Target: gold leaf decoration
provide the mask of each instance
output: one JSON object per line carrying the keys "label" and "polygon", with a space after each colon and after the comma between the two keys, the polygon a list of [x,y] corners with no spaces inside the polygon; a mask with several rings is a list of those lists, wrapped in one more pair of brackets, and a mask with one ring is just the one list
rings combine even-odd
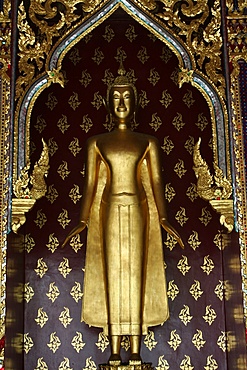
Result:
{"label": "gold leaf decoration", "polygon": [[203,293],[202,289],[201,291],[200,282],[198,280],[194,280],[195,282],[196,283],[192,284],[191,289],[190,287],[189,291],[193,297],[196,301],[200,298]]}
{"label": "gold leaf decoration", "polygon": [[185,276],[188,271],[190,270],[191,266],[190,267],[188,263],[188,259],[187,257],[182,255],[182,259],[179,260],[177,264],[177,267],[181,273]]}
{"label": "gold leaf decoration", "polygon": [[114,30],[110,27],[112,26],[108,25],[105,28],[105,33],[102,35],[105,40],[109,43],[113,39],[115,35]]}
{"label": "gold leaf decoration", "polygon": [[125,35],[127,39],[131,42],[135,40],[137,36],[136,31],[135,33],[135,29],[133,25],[129,25],[129,28],[126,30]]}
{"label": "gold leaf decoration", "polygon": [[79,80],[82,85],[86,88],[90,83],[92,81],[92,77],[91,77],[90,73],[87,72],[87,69],[82,71],[81,79]]}
{"label": "gold leaf decoration", "polygon": [[52,352],[55,353],[60,346],[61,344],[61,342],[59,338],[56,334],[56,332],[54,332],[50,334],[50,340],[48,344],[47,345]]}
{"label": "gold leaf decoration", "polygon": [[193,99],[192,92],[191,90],[187,90],[187,92],[183,97],[183,101],[187,106],[189,108],[194,104],[195,100]]}
{"label": "gold leaf decoration", "polygon": [[162,124],[162,122],[159,116],[157,116],[157,112],[153,114],[152,115],[152,120],[150,124],[149,122],[149,124],[155,132],[159,129]]}
{"label": "gold leaf decoration", "polygon": [[208,120],[207,119],[204,115],[205,114],[201,113],[198,116],[198,121],[195,123],[198,128],[202,131],[205,129],[208,124]]}
{"label": "gold leaf decoration", "polygon": [[180,320],[182,321],[185,326],[187,326],[190,321],[191,321],[193,317],[194,316],[190,315],[190,311],[189,306],[185,305],[184,304],[184,308],[180,311],[179,316]]}
{"label": "gold leaf decoration", "polygon": [[78,93],[74,92],[73,93],[70,97],[68,101],[68,103],[70,106],[74,111],[78,108],[81,103],[79,100]]}
{"label": "gold leaf decoration", "polygon": [[197,328],[197,333],[194,334],[192,340],[192,342],[196,348],[200,351],[200,350],[204,345],[206,342],[203,338],[202,331],[198,329]]}
{"label": "gold leaf decoration", "polygon": [[198,232],[197,232],[193,230],[193,233],[189,236],[188,243],[193,250],[195,250],[200,246],[201,242],[199,241],[199,237]]}
{"label": "gold leaf decoration", "polygon": [[64,181],[66,177],[69,177],[67,176],[71,173],[70,172],[68,169],[68,163],[65,161],[64,160],[60,166],[59,166],[57,171],[60,176]]}
{"label": "gold leaf decoration", "polygon": [[79,186],[75,184],[74,183],[74,188],[71,189],[69,193],[69,196],[74,203],[75,204],[79,201],[82,196],[79,191]]}
{"label": "gold leaf decoration", "polygon": [[29,282],[27,283],[25,283],[24,288],[24,298],[27,303],[32,299],[35,293],[34,292],[33,288],[31,287]]}
{"label": "gold leaf decoration", "polygon": [[42,209],[37,211],[37,217],[35,221],[34,219],[34,221],[39,228],[41,229],[47,221],[47,217],[46,216],[42,211]]}
{"label": "gold leaf decoration", "polygon": [[24,334],[23,341],[23,348],[26,354],[30,351],[34,344],[33,340],[32,339],[29,335],[29,333],[25,333],[27,334]]}
{"label": "gold leaf decoration", "polygon": [[148,80],[154,87],[157,84],[160,79],[160,76],[158,72],[154,70],[156,69],[154,68],[153,67],[150,71],[150,75],[148,79]]}
{"label": "gold leaf decoration", "polygon": [[64,134],[66,130],[70,127],[70,124],[68,124],[67,116],[63,114],[62,113],[62,117],[58,120],[57,126],[63,134]]}
{"label": "gold leaf decoration", "polygon": [[25,249],[27,253],[30,253],[31,251],[35,246],[35,242],[33,238],[30,233],[28,234],[26,234],[24,238],[24,243]]}
{"label": "gold leaf decoration", "polygon": [[60,263],[58,269],[58,270],[65,279],[67,276],[72,270],[69,266],[69,260],[67,258],[63,257],[63,262]]}
{"label": "gold leaf decoration", "polygon": [[201,218],[200,216],[199,219],[206,227],[208,225],[212,218],[211,214],[207,209],[207,207],[205,207],[202,210]]}
{"label": "gold leaf decoration", "polygon": [[70,363],[68,358],[66,357],[64,357],[64,359],[60,364],[58,368],[58,370],[74,370],[70,367]]}
{"label": "gold leaf decoration", "polygon": [[221,233],[219,232],[220,233],[216,234],[213,241],[216,246],[221,250],[224,250],[225,247],[224,240]]}
{"label": "gold leaf decoration", "polygon": [[53,233],[49,235],[49,239],[47,244],[46,245],[48,249],[49,250],[53,253],[54,253],[56,249],[57,249],[59,245],[59,241],[58,241],[57,237],[54,236],[54,233]]}
{"label": "gold leaf decoration", "polygon": [[184,127],[185,123],[184,124],[182,114],[177,112],[177,114],[173,119],[172,123],[173,125],[177,130],[178,131],[179,131]]}
{"label": "gold leaf decoration", "polygon": [[150,101],[150,100],[147,99],[147,95],[146,91],[142,90],[141,89],[141,93],[139,95],[139,105],[142,106],[140,107],[144,109],[145,107],[146,106],[147,106]]}
{"label": "gold leaf decoration", "polygon": [[214,264],[212,260],[212,259],[209,258],[209,255],[208,255],[204,257],[204,261],[202,266],[201,267],[204,272],[208,275],[211,273],[214,268]]}
{"label": "gold leaf decoration", "polygon": [[135,71],[132,69],[130,69],[130,71],[126,73],[126,76],[129,82],[133,84],[136,84],[134,83],[138,80],[137,79],[135,76]]}
{"label": "gold leaf decoration", "polygon": [[42,278],[48,270],[47,264],[43,261],[43,258],[39,258],[41,259],[38,259],[37,264],[37,268],[35,269],[34,270],[39,277]]}
{"label": "gold leaf decoration", "polygon": [[143,65],[149,58],[149,54],[148,56],[146,47],[142,46],[142,48],[138,51],[137,56],[137,57]]}
{"label": "gold leaf decoration", "polygon": [[114,76],[112,72],[108,69],[106,69],[104,73],[104,78],[101,80],[108,86],[112,85],[112,84],[114,81]]}
{"label": "gold leaf decoration", "polygon": [[70,243],[70,245],[72,248],[76,253],[80,250],[83,245],[83,243],[81,243],[80,238],[80,234],[79,234],[75,235],[75,236],[71,238]]}
{"label": "gold leaf decoration", "polygon": [[189,136],[189,139],[187,139],[184,146],[185,148],[189,153],[190,154],[192,155],[194,150],[195,142],[193,137],[191,136]]}
{"label": "gold leaf decoration", "polygon": [[58,102],[57,98],[53,95],[53,92],[52,92],[48,94],[48,99],[46,103],[45,103],[50,110],[52,111],[58,103]]}
{"label": "gold leaf decoration", "polygon": [[68,325],[72,322],[73,318],[71,318],[69,309],[68,307],[64,307],[64,311],[61,312],[59,316],[59,320],[63,325],[66,329]]}
{"label": "gold leaf decoration", "polygon": [[36,122],[34,126],[39,133],[40,133],[44,130],[47,125],[46,121],[45,120],[42,116],[43,115],[38,115],[37,118]]}
{"label": "gold leaf decoration", "polygon": [[165,136],[167,137],[164,137],[163,147],[162,145],[161,147],[166,154],[169,155],[173,149],[174,147],[174,145],[171,139],[169,139],[169,136]]}
{"label": "gold leaf decoration", "polygon": [[70,220],[68,216],[68,211],[65,209],[63,209],[63,210],[59,215],[57,219],[60,225],[65,229],[67,225],[71,222],[71,218]]}
{"label": "gold leaf decoration", "polygon": [[56,142],[55,142],[53,137],[49,139],[48,142],[49,155],[52,156],[55,154],[58,149],[58,146]]}
{"label": "gold leaf decoration", "polygon": [[71,342],[71,344],[78,354],[82,349],[83,349],[86,343],[83,341],[83,337],[82,333],[78,332],[76,332],[76,336],[74,336]]}
{"label": "gold leaf decoration", "polygon": [[203,318],[205,321],[206,322],[210,325],[213,323],[217,316],[215,311],[212,307],[211,309],[211,305],[207,305],[209,306],[206,306],[206,311],[204,316],[203,317]]}
{"label": "gold leaf decoration", "polygon": [[167,92],[167,88],[166,90],[163,90],[162,93],[162,97],[160,101],[163,106],[165,106],[166,109],[171,103],[172,101],[173,100],[171,95]]}
{"label": "gold leaf decoration", "polygon": [[191,364],[191,360],[189,356],[187,355],[185,355],[185,357],[182,361],[180,365],[180,369],[183,370],[193,370],[194,368]]}
{"label": "gold leaf decoration", "polygon": [[43,359],[43,357],[37,359],[37,364],[35,369],[33,370],[49,370],[47,365]]}
{"label": "gold leaf decoration", "polygon": [[193,183],[191,183],[191,186],[187,189],[186,194],[191,201],[194,202],[195,198],[196,200],[198,196],[197,192],[196,187],[197,186]]}
{"label": "gold leaf decoration", "polygon": [[57,299],[60,294],[58,287],[55,284],[55,282],[53,282],[49,284],[48,294],[47,292],[46,295],[52,302],[53,304],[56,299]]}
{"label": "gold leaf decoration", "polygon": [[216,285],[214,292],[218,298],[222,301],[223,301],[224,295],[224,282],[220,280],[219,279],[219,284]]}
{"label": "gold leaf decoration", "polygon": [[82,120],[82,124],[80,126],[82,129],[83,130],[87,133],[93,125],[93,124],[92,120],[88,117],[88,114],[87,114],[83,116]]}
{"label": "gold leaf decoration", "polygon": [[165,358],[164,360],[164,355],[163,355],[159,357],[158,362],[158,366],[154,369],[159,370],[169,370],[170,367],[169,364]]}
{"label": "gold leaf decoration", "polygon": [[38,309],[37,318],[36,316],[35,320],[40,327],[43,328],[43,327],[46,323],[48,321],[48,317],[47,313],[43,310],[43,307],[42,307]]}
{"label": "gold leaf decoration", "polygon": [[227,336],[225,332],[221,331],[221,335],[219,336],[217,340],[217,344],[219,347],[223,352],[226,352],[227,348]]}
{"label": "gold leaf decoration", "polygon": [[99,93],[99,91],[98,91],[94,93],[94,97],[92,102],[91,103],[98,111],[99,109],[103,104],[103,98]]}
{"label": "gold leaf decoration", "polygon": [[213,357],[212,355],[211,355],[207,357],[207,362],[205,367],[204,365],[204,369],[207,370],[214,370],[218,369],[218,365],[216,361]]}
{"label": "gold leaf decoration", "polygon": [[128,351],[130,347],[130,341],[129,336],[122,336],[121,345],[122,348],[126,351]]}
{"label": "gold leaf decoration", "polygon": [[179,69],[177,68],[175,68],[172,73],[171,72],[170,79],[175,83],[173,84],[178,85],[178,83]]}
{"label": "gold leaf decoration", "polygon": [[78,303],[80,299],[81,299],[83,295],[81,287],[81,284],[79,282],[75,282],[75,284],[71,289],[70,294],[77,303]]}
{"label": "gold leaf decoration", "polygon": [[53,184],[49,186],[48,189],[46,196],[46,198],[51,202],[49,203],[53,204],[55,200],[56,200],[58,196],[58,192],[57,191],[54,187],[54,184]]}
{"label": "gold leaf decoration", "polygon": [[119,64],[122,60],[122,62],[127,58],[127,54],[126,53],[122,48],[122,46],[118,48],[117,49],[117,56],[116,54],[115,58]]}
{"label": "gold leaf decoration", "polygon": [[186,217],[185,210],[185,208],[181,207],[180,206],[180,211],[177,212],[175,218],[179,223],[182,227],[188,220],[188,217]]}
{"label": "gold leaf decoration", "polygon": [[171,59],[172,55],[172,53],[170,49],[168,48],[170,47],[164,46],[162,49],[162,55],[160,56],[161,60],[167,64],[170,59]]}
{"label": "gold leaf decoration", "polygon": [[171,200],[175,197],[176,193],[174,189],[171,185],[171,183],[167,183],[169,184],[166,184],[165,189],[165,197],[169,203],[170,201],[171,203]]}
{"label": "gold leaf decoration", "polygon": [[184,161],[180,159],[179,160],[174,167],[174,172],[179,176],[177,177],[182,178],[185,174],[188,171],[185,168]]}
{"label": "gold leaf decoration", "polygon": [[104,352],[106,348],[107,348],[109,344],[109,340],[107,336],[102,332],[100,332],[98,338],[98,342],[95,343],[99,350],[101,350],[101,352]]}
{"label": "gold leaf decoration", "polygon": [[72,143],[69,144],[69,147],[68,147],[71,152],[74,156],[75,158],[76,156],[81,150],[82,149],[79,144],[79,139],[74,137],[74,140],[70,142]]}
{"label": "gold leaf decoration", "polygon": [[147,335],[145,336],[144,341],[145,346],[151,351],[156,347],[157,343],[156,339],[155,341],[154,332],[150,330],[149,330]]}
{"label": "gold leaf decoration", "polygon": [[171,280],[170,282],[169,280],[167,294],[168,298],[169,298],[173,301],[177,296],[179,294],[179,290],[178,286],[174,283],[174,280]]}
{"label": "gold leaf decoration", "polygon": [[74,65],[74,66],[79,63],[79,62],[81,59],[80,55],[79,54],[79,49],[74,47],[70,53],[69,56],[69,58]]}
{"label": "gold leaf decoration", "polygon": [[176,246],[177,242],[175,238],[171,235],[167,233],[167,238],[165,242],[164,243],[170,251],[173,250],[174,247]]}
{"label": "gold leaf decoration", "polygon": [[96,364],[95,363],[92,359],[92,357],[90,357],[86,359],[86,364],[85,368],[81,369],[84,370],[96,370],[97,368]]}
{"label": "gold leaf decoration", "polygon": [[176,330],[172,330],[174,331],[171,331],[170,336],[170,340],[167,342],[171,348],[172,348],[175,352],[178,347],[179,347],[182,342],[181,338],[180,338],[179,334],[176,333]]}
{"label": "gold leaf decoration", "polygon": [[104,58],[104,54],[103,53],[100,49],[99,47],[97,48],[96,48],[94,52],[94,57],[93,55],[92,59],[97,65],[100,65]]}

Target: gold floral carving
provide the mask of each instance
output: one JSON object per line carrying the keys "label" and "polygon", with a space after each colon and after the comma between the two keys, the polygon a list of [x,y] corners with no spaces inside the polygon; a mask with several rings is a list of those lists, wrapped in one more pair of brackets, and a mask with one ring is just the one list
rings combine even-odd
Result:
{"label": "gold floral carving", "polygon": [[48,293],[46,293],[46,295],[52,302],[53,304],[56,299],[57,299],[60,294],[60,292],[58,288],[55,284],[55,282],[51,282],[49,286]]}
{"label": "gold floral carving", "polygon": [[189,218],[187,217],[186,216],[185,208],[181,207],[180,206],[180,211],[177,211],[176,216],[175,214],[175,218],[182,227],[186,222],[187,222]]}
{"label": "gold floral carving", "polygon": [[184,308],[180,311],[179,316],[180,320],[182,321],[185,326],[187,326],[193,318],[193,317],[190,313],[189,307],[186,305],[184,305]]}
{"label": "gold floral carving", "polygon": [[140,61],[140,62],[144,64],[150,57],[147,53],[147,49],[143,46],[142,47],[139,51],[138,50],[137,57]]}
{"label": "gold floral carving", "polygon": [[154,333],[153,331],[149,330],[147,335],[145,336],[144,341],[145,346],[151,351],[155,348],[158,342],[155,340]]}
{"label": "gold floral carving", "polygon": [[195,100],[193,98],[192,92],[191,90],[187,90],[187,93],[184,95],[183,100],[183,101],[187,106],[189,108],[194,104]]}
{"label": "gold floral carving", "polygon": [[93,123],[91,119],[91,118],[88,117],[88,114],[87,114],[83,116],[82,124],[79,126],[87,133],[93,125]]}
{"label": "gold floral carving", "polygon": [[174,189],[171,185],[171,183],[169,183],[165,185],[165,196],[168,202],[172,202],[170,201],[175,197],[176,193]]}
{"label": "gold floral carving", "polygon": [[20,176],[16,181],[13,188],[13,191],[16,197],[12,199],[12,229],[16,234],[19,228],[26,222],[25,213],[27,212],[33,207],[37,199],[39,199],[45,195],[47,188],[44,177],[48,175],[49,163],[48,147],[46,143],[42,139],[43,143],[43,150],[40,159],[35,163],[33,171],[30,178],[28,172],[30,168],[30,163],[22,170]]}
{"label": "gold floral carving", "polygon": [[198,196],[196,188],[196,185],[193,183],[192,182],[190,188],[189,186],[186,192],[186,194],[191,201],[191,202],[195,202],[194,201]]}
{"label": "gold floral carving", "polygon": [[176,246],[177,242],[175,238],[167,233],[167,238],[165,242],[164,243],[170,251],[173,250],[174,247]]}
{"label": "gold floral carving", "polygon": [[41,259],[38,259],[37,264],[37,268],[34,269],[34,270],[39,277],[42,278],[48,270],[47,264],[43,261],[43,258],[39,258]]}
{"label": "gold floral carving", "polygon": [[217,370],[219,367],[216,361],[213,357],[213,355],[211,355],[207,357],[206,367],[205,365],[204,368],[206,370]]}
{"label": "gold floral carving", "polygon": [[185,276],[188,271],[190,270],[191,266],[189,266],[188,262],[188,258],[186,256],[182,256],[182,259],[179,260],[177,266],[177,267],[181,273]]}
{"label": "gold floral carving", "polygon": [[180,338],[179,334],[176,333],[176,330],[172,330],[174,331],[171,331],[170,336],[170,340],[168,342],[169,345],[175,352],[178,347],[179,347],[182,342],[181,338]]}
{"label": "gold floral carving", "polygon": [[214,264],[212,260],[212,259],[209,258],[209,255],[208,255],[204,257],[203,266],[202,264],[201,268],[208,276],[211,273],[214,268]]}
{"label": "gold floral carving", "polygon": [[43,327],[46,323],[48,321],[48,317],[47,313],[43,310],[43,307],[42,307],[38,309],[37,318],[36,316],[35,320],[40,327],[43,328]]}
{"label": "gold floral carving", "polygon": [[162,125],[162,121],[160,117],[156,115],[158,114],[157,113],[158,112],[152,114],[152,120],[149,124],[152,128],[153,129],[155,130],[153,131],[157,131],[160,127]]}
{"label": "gold floral carving", "polygon": [[164,137],[164,141],[162,146],[161,147],[166,154],[169,155],[174,148],[174,144],[170,138],[169,140],[169,136],[165,136],[167,137]]}
{"label": "gold floral carving", "polygon": [[79,282],[75,282],[75,284],[71,289],[70,294],[77,303],[78,303],[80,299],[81,299],[83,295],[81,287],[81,284]]}
{"label": "gold floral carving", "polygon": [[195,250],[200,246],[201,242],[200,243],[198,232],[197,232],[193,230],[192,234],[190,235],[188,239],[188,243],[194,251]]}
{"label": "gold floral carving", "polygon": [[158,362],[158,367],[157,365],[156,370],[169,370],[170,367],[166,359],[164,359],[164,355],[163,355],[159,357]]}
{"label": "gold floral carving", "polygon": [[180,177],[178,178],[182,178],[182,176],[184,176],[187,171],[185,168],[184,161],[180,159],[179,159],[175,166],[174,167],[174,172]]}
{"label": "gold floral carving", "polygon": [[58,270],[65,279],[67,276],[72,270],[69,266],[69,261],[68,259],[64,257],[62,262],[59,265]]}
{"label": "gold floral carving", "polygon": [[30,253],[31,251],[35,246],[35,242],[33,238],[30,234],[31,233],[27,234],[24,237],[24,241],[25,249],[27,253]]}
{"label": "gold floral carving", "polygon": [[70,220],[68,216],[68,211],[66,209],[62,209],[62,212],[59,214],[57,219],[60,225],[65,229],[67,225],[71,222],[71,218]]}
{"label": "gold floral carving", "polygon": [[47,365],[43,359],[43,357],[37,359],[37,364],[35,369],[33,370],[48,370],[48,366]]}
{"label": "gold floral carving", "polygon": [[[209,170],[209,168],[206,162],[202,157],[200,153],[200,144],[201,140],[199,139],[195,146],[193,155],[194,165],[193,169],[197,178],[197,192],[199,196],[203,199],[208,201],[215,210],[221,215],[220,220],[221,224],[225,226],[230,233],[233,229],[234,225],[233,204],[232,200],[228,199],[232,194],[232,186],[229,180],[223,175],[223,171],[214,163],[215,174],[214,179]],[[206,221],[206,211],[205,209],[202,222],[206,225],[209,221]]]}
{"label": "gold floral carving", "polygon": [[82,369],[85,370],[96,370],[97,368],[96,364],[95,363],[92,359],[92,357],[90,357],[86,359],[86,364],[84,368]]}
{"label": "gold floral carving", "polygon": [[189,290],[190,293],[196,301],[200,298],[203,293],[203,291],[201,289],[200,282],[198,280],[194,280],[195,283],[193,284],[192,285],[190,289]]}
{"label": "gold floral carving", "polygon": [[54,236],[54,233],[53,233],[49,235],[49,239],[47,244],[46,245],[48,249],[49,250],[53,253],[54,253],[56,249],[57,249],[59,245],[59,241],[58,241],[57,237]]}
{"label": "gold floral carving", "polygon": [[219,284],[216,285],[214,292],[218,298],[222,301],[223,301],[224,295],[224,282],[220,280],[219,279]]}
{"label": "gold floral carving", "polygon": [[192,366],[191,361],[191,360],[190,356],[186,355],[185,354],[185,358],[182,361],[180,365],[180,369],[183,370],[193,370],[194,368],[194,366]]}
{"label": "gold floral carving", "polygon": [[128,29],[126,31],[125,35],[127,39],[131,42],[135,40],[138,35],[135,33],[135,29],[133,25],[130,25]]}
{"label": "gold floral carving", "polygon": [[29,282],[25,284],[24,287],[24,300],[28,303],[33,297],[35,293],[34,292],[33,288],[31,287]]}
{"label": "gold floral carving", "polygon": [[114,38],[115,34],[113,30],[110,26],[111,25],[107,25],[105,28],[105,33],[102,35],[105,40],[109,43]]}
{"label": "gold floral carving", "polygon": [[222,351],[225,352],[226,352],[227,346],[227,333],[222,331],[221,330],[221,335],[218,337],[217,344]]}
{"label": "gold floral carving", "polygon": [[100,352],[104,352],[106,348],[107,348],[109,344],[109,340],[107,336],[102,332],[100,332],[98,337],[98,341],[95,343],[98,349],[102,351]]}
{"label": "gold floral carving", "polygon": [[27,334],[24,334],[23,341],[23,348],[26,354],[29,352],[34,345],[34,343],[32,339],[29,335],[29,333],[25,333]]}
{"label": "gold floral carving", "polygon": [[74,111],[78,108],[81,103],[79,100],[78,93],[74,92],[73,93],[69,98],[68,103],[70,106]]}
{"label": "gold floral carving", "polygon": [[207,305],[209,306],[206,306],[206,311],[204,317],[203,315],[203,320],[204,318],[205,322],[207,322],[209,326],[213,323],[217,316],[215,311],[212,307],[211,309],[211,305]]}
{"label": "gold floral carving", "polygon": [[156,68],[152,68],[150,71],[150,75],[148,79],[148,80],[154,87],[157,84],[160,79],[160,75],[159,74],[155,69]]}
{"label": "gold floral carving", "polygon": [[58,370],[74,370],[70,367],[70,363],[69,358],[65,357],[64,358],[64,359],[60,364],[58,368]]}
{"label": "gold floral carving", "polygon": [[192,339],[192,342],[196,348],[200,351],[200,350],[204,345],[206,342],[203,338],[203,337],[202,333],[203,334],[201,330],[197,329],[197,333],[195,333]]}
{"label": "gold floral carving", "polygon": [[72,248],[76,253],[80,250],[83,245],[83,243],[81,243],[80,236],[80,234],[77,234],[77,235],[71,238],[70,245]]}
{"label": "gold floral carving", "polygon": [[163,90],[162,93],[162,97],[160,101],[163,106],[165,106],[166,109],[171,103],[172,101],[173,100],[171,95],[167,92],[167,88],[166,90]]}
{"label": "gold floral carving", "polygon": [[179,131],[184,127],[185,123],[183,121],[182,114],[178,112],[177,111],[177,115],[174,118],[172,122],[172,123],[177,130],[178,131]]}
{"label": "gold floral carving", "polygon": [[52,352],[55,353],[57,351],[61,344],[61,342],[59,338],[56,334],[56,332],[54,332],[50,334],[50,340],[48,344],[47,342],[47,345]]}
{"label": "gold floral carving", "polygon": [[147,99],[147,95],[146,91],[142,90],[141,89],[141,93],[139,95],[139,103],[141,108],[145,108],[145,106],[147,106],[150,101],[150,100]]}
{"label": "gold floral carving", "polygon": [[85,341],[84,343],[82,333],[78,332],[76,332],[76,336],[74,336],[71,342],[71,344],[78,354],[84,347],[85,345]]}
{"label": "gold floral carving", "polygon": [[63,134],[65,133],[65,131],[71,126],[68,124],[68,120],[66,115],[62,114],[62,116],[58,121],[57,125],[59,129],[60,129]]}
{"label": "gold floral carving", "polygon": [[129,336],[123,336],[121,342],[121,347],[126,351],[128,351],[130,347],[130,340]]}
{"label": "gold floral carving", "polygon": [[61,312],[59,316],[59,320],[66,329],[67,327],[71,323],[73,319],[70,315],[70,311],[68,307],[64,307],[64,311]]}
{"label": "gold floral carving", "polygon": [[170,281],[169,280],[168,287],[167,296],[173,301],[177,296],[179,294],[179,290],[178,286],[174,283],[174,280]]}

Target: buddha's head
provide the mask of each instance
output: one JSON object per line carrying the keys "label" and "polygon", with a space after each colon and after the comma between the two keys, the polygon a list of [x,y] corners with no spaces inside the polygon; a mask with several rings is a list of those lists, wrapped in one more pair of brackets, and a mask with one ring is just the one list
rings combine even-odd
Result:
{"label": "buddha's head", "polygon": [[109,112],[112,116],[114,122],[124,123],[129,124],[135,112],[136,112],[138,99],[137,91],[135,87],[128,79],[125,75],[125,71],[122,65],[121,65],[118,71],[119,76],[117,76],[112,85],[108,87],[107,94],[107,104]]}

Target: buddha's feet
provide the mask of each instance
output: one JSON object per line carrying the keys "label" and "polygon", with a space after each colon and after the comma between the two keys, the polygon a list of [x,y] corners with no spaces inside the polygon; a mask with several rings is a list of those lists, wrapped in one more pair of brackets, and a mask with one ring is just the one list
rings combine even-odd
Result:
{"label": "buddha's feet", "polygon": [[129,364],[132,365],[138,365],[142,364],[142,360],[140,354],[138,353],[132,353],[129,359]]}
{"label": "buddha's feet", "polygon": [[121,356],[118,354],[111,354],[111,355],[108,361],[109,365],[112,365],[117,366],[121,364]]}

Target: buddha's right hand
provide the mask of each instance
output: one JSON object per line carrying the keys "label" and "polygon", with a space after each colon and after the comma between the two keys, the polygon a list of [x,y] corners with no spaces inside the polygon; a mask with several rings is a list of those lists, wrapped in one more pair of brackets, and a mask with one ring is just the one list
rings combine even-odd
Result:
{"label": "buddha's right hand", "polygon": [[78,234],[84,230],[86,228],[87,224],[85,221],[81,221],[76,227],[72,229],[65,239],[61,246],[63,248],[72,237]]}

